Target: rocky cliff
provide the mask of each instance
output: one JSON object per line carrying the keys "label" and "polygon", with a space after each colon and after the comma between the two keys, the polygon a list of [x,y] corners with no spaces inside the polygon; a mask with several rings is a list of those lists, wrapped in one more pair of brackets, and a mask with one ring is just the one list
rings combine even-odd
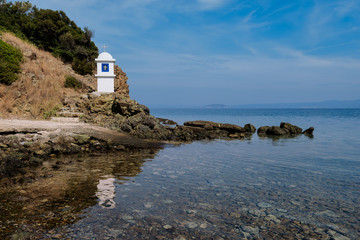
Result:
{"label": "rocky cliff", "polygon": [[126,98],[130,98],[129,93],[129,87],[127,83],[128,77],[127,77],[125,72],[123,72],[121,68],[117,65],[115,65],[115,67],[114,72],[116,76],[114,84],[115,90],[115,92]]}

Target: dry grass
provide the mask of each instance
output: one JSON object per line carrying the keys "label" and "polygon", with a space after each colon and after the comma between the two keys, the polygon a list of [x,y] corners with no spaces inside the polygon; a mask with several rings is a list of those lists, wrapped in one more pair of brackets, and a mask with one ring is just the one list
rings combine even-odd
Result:
{"label": "dry grass", "polygon": [[38,49],[37,47],[20,39],[9,33],[2,33],[2,40],[20,49],[25,59],[21,65],[21,73],[18,80],[10,86],[0,86],[0,117],[5,118],[18,117],[27,119],[32,118],[38,119],[43,118],[44,114],[50,111],[56,107],[62,105],[62,99],[67,96],[79,94],[79,92],[64,87],[65,76],[70,75],[85,83],[94,82],[92,77],[84,77],[75,73],[69,65],[65,65],[62,61],[56,58],[49,53]]}

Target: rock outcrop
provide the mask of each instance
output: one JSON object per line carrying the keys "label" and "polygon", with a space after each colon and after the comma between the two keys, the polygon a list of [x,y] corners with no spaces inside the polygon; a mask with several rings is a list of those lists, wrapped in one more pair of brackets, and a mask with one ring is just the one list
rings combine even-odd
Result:
{"label": "rock outcrop", "polygon": [[173,121],[173,120],[161,118],[156,118],[158,119],[160,123],[168,125],[177,125],[177,122]]}
{"label": "rock outcrop", "polygon": [[[67,99],[63,102],[69,105],[76,106],[77,110],[81,109],[83,113],[81,120],[85,122],[90,123],[118,131],[125,132],[140,138],[173,141],[189,141],[206,139],[227,138],[232,138],[239,139],[249,137],[256,132],[256,128],[249,123],[242,127],[234,124],[220,123],[209,121],[190,121],[186,122],[182,125],[173,125],[177,123],[167,119],[159,119],[151,115],[149,108],[129,98],[117,93],[111,94],[103,94],[89,93],[76,98]],[[258,136],[280,137],[295,136],[304,133],[300,127],[287,123],[283,122],[278,126],[262,126],[257,130]],[[313,127],[304,131],[307,136],[312,135]]]}
{"label": "rock outcrop", "polygon": [[243,127],[232,124],[221,123],[217,123],[209,121],[193,121],[185,122],[183,126],[179,125],[173,126],[177,123],[168,119],[158,119],[150,114],[150,110],[146,106],[141,104],[118,93],[110,94],[89,93],[84,95],[67,99],[64,102],[65,107],[80,109],[84,113],[81,117],[82,121],[119,131],[128,133],[140,138],[173,141],[189,141],[206,139],[225,138],[244,138],[250,136],[255,132],[256,128],[250,124]]}
{"label": "rock outcrop", "polygon": [[129,87],[127,83],[128,77],[127,77],[125,72],[123,72],[121,68],[117,65],[115,65],[114,73],[116,75],[114,84],[115,92],[125,97],[130,98],[129,93]]}
{"label": "rock outcrop", "polygon": [[307,135],[311,135],[314,130],[313,126],[303,132],[301,127],[296,126],[289,123],[281,122],[280,126],[263,126],[258,129],[257,134],[260,136],[266,136],[273,137],[275,136],[280,137],[295,136],[303,133]]}

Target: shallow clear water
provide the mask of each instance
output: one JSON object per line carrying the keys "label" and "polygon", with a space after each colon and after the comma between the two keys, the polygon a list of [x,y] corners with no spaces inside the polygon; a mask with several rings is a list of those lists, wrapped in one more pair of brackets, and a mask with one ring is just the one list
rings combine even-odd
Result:
{"label": "shallow clear water", "polygon": [[[282,139],[261,138],[254,134],[251,139],[227,141],[223,140],[195,142],[178,146],[169,146],[158,152],[144,152],[102,155],[84,158],[73,167],[66,166],[61,173],[52,173],[56,183],[61,182],[64,193],[45,201],[37,196],[40,202],[36,208],[46,209],[40,213],[35,211],[25,216],[21,215],[14,221],[27,231],[36,228],[23,219],[32,217],[35,221],[40,216],[50,216],[53,225],[47,225],[42,232],[37,233],[40,238],[52,237],[78,239],[237,239],[245,238],[276,239],[328,239],[356,239],[360,237],[360,133],[360,110],[271,110],[191,109],[173,110],[153,109],[152,114],[158,117],[169,118],[181,123],[188,120],[209,120],[243,125],[250,122],[257,127],[268,125],[279,125],[282,120],[304,128],[315,127],[314,138],[304,136]],[[19,198],[20,187],[13,194]],[[21,189],[28,194],[31,189]],[[47,188],[54,189],[51,183]],[[27,204],[25,210],[30,208]]]}

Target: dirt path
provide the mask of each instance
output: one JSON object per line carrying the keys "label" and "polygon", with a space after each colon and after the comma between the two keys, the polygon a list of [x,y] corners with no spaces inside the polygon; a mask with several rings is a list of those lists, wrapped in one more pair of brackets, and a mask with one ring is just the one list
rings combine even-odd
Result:
{"label": "dirt path", "polygon": [[76,134],[85,134],[90,136],[94,138],[106,141],[110,141],[115,144],[120,144],[128,147],[141,148],[154,148],[161,147],[165,144],[164,142],[154,141],[139,139],[124,133],[122,133],[105,128],[89,124],[83,123],[54,122],[52,121],[26,120],[16,120],[0,119],[0,135],[15,133],[34,133],[43,131],[50,132],[68,132]]}

